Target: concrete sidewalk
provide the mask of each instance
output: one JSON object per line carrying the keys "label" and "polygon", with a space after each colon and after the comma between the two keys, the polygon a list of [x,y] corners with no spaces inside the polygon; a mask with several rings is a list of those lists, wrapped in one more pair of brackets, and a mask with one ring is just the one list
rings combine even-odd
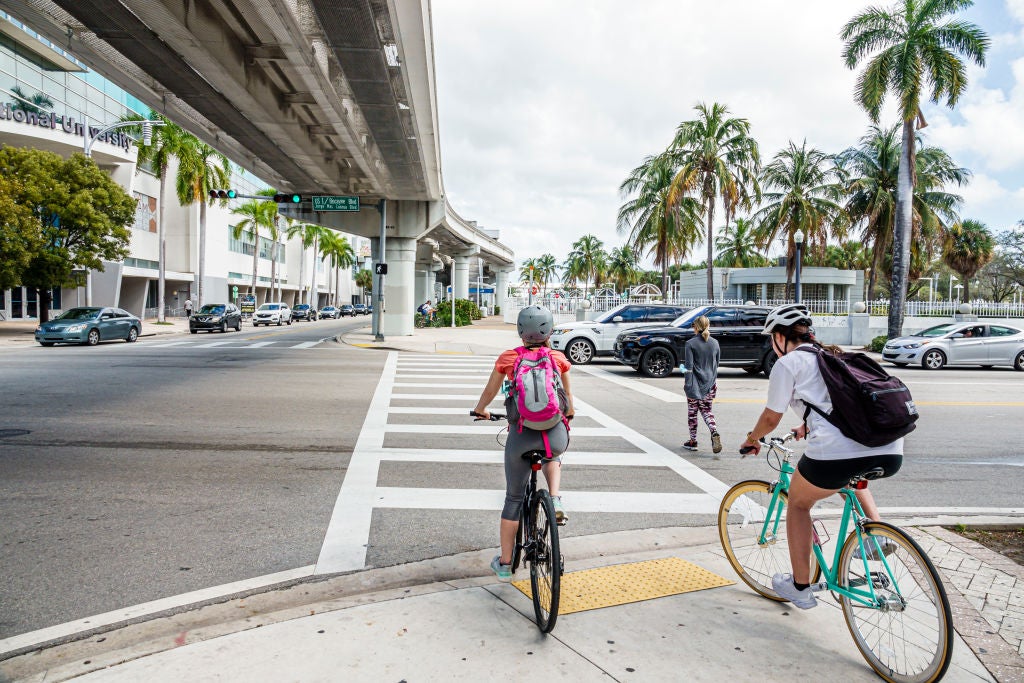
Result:
{"label": "concrete sidewalk", "polygon": [[[487,566],[491,549],[401,566],[376,569],[283,587],[113,629],[0,661],[0,680],[58,681],[81,676],[82,681],[352,681],[515,680],[540,673],[553,680],[732,681],[823,680],[878,681],[856,649],[839,608],[825,595],[816,609],[805,611],[761,598],[741,583],[607,608],[561,615],[551,636],[541,636],[533,624],[532,603],[514,587],[496,583]],[[946,681],[1023,681],[1024,662],[1006,615],[997,626],[983,604],[980,610],[971,603],[989,603],[997,585],[1004,598],[1004,615],[1024,601],[1024,577],[1019,566],[1011,566],[936,526],[909,526],[913,533],[928,549],[947,578],[958,636]],[[568,538],[563,546],[568,571],[667,557],[679,557],[735,582],[736,576],[722,554],[714,528],[669,528]],[[986,578],[959,589],[959,576],[965,573]]]}

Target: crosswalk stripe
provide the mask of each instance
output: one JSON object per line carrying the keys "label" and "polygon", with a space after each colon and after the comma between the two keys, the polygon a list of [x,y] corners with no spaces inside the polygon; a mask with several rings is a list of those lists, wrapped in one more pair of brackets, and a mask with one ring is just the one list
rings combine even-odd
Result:
{"label": "crosswalk stripe", "polygon": [[482,383],[446,383],[442,385],[439,385],[435,383],[420,383],[394,382],[393,386],[397,387],[410,388],[475,388],[482,389],[483,387]]}
{"label": "crosswalk stripe", "polygon": [[289,348],[300,349],[304,349],[313,347],[319,344],[321,341],[308,341],[304,342],[290,346]]}
{"label": "crosswalk stripe", "polygon": [[261,342],[255,342],[239,348],[260,348],[268,346],[275,343],[272,341],[265,341]]}
{"label": "crosswalk stripe", "polygon": [[139,346],[139,348],[165,348],[177,346],[188,345],[194,344],[190,341],[175,341],[173,342],[147,343]]}
{"label": "crosswalk stripe", "polygon": [[[437,434],[486,435],[494,435],[497,431],[494,425],[487,423],[482,426],[472,425],[415,424],[387,424],[384,429],[390,433]],[[571,432],[572,437],[593,436],[618,436],[607,427],[572,427]]]}
{"label": "crosswalk stripe", "polygon": [[[430,379],[443,380],[448,380],[452,379],[465,380],[477,379],[480,383],[481,387],[488,378],[488,374],[477,374],[466,376],[450,374],[411,375],[408,375],[403,372],[397,375],[397,379],[414,380]],[[444,386],[449,386],[446,382]]]}
{"label": "crosswalk stripe", "polygon": [[[455,401],[477,401],[481,395],[477,394],[436,394],[402,393],[396,393],[391,395],[392,399],[408,400]],[[502,401],[504,398],[499,395],[494,401]]]}
{"label": "crosswalk stripe", "polygon": [[[572,491],[572,512],[630,513],[635,512],[674,514],[713,514],[718,512],[720,499],[706,493],[597,492],[582,491]],[[376,487],[374,501],[375,507],[390,508],[482,510],[500,510],[506,493],[501,490]]]}
{"label": "crosswalk stripe", "polygon": [[[399,373],[417,377],[428,377],[433,378],[438,376],[429,374],[438,372],[439,368],[411,368],[399,367]],[[445,377],[456,375],[480,375],[484,376],[488,375],[487,368],[476,369],[446,368],[442,369],[449,374],[440,376]]]}
{"label": "crosswalk stripe", "polygon": [[211,348],[225,345],[235,343],[232,341],[217,341],[213,342],[205,343],[194,345],[193,348]]}
{"label": "crosswalk stripe", "polygon": [[[384,448],[378,454],[381,461],[486,463],[503,464],[504,458],[503,450],[424,449]],[[571,450],[562,458],[565,463],[572,465],[605,466],[633,466],[656,467],[665,465],[661,457],[637,452],[612,452],[578,451]]]}

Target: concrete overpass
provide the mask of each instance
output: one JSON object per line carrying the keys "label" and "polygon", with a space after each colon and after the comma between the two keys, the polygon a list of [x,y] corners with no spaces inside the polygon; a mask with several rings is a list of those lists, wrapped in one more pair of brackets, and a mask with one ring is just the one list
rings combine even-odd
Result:
{"label": "concrete overpass", "polygon": [[[412,334],[413,310],[423,299],[434,272],[454,259],[456,297],[468,297],[469,273],[480,261],[501,290],[514,264],[514,254],[490,233],[459,217],[445,199],[440,155],[431,22],[429,0],[0,0],[0,6],[122,87],[278,189],[304,195],[359,195],[359,213],[314,212],[308,203],[284,209],[287,214],[373,239],[375,261],[379,261],[382,234],[389,271],[383,289],[386,305],[379,327],[383,334]],[[384,199],[386,222],[375,208]]]}

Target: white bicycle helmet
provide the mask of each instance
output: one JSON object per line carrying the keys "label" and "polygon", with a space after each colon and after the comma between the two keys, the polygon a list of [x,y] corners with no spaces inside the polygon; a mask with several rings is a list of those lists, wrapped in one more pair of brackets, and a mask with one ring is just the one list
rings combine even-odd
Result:
{"label": "white bicycle helmet", "polygon": [[769,335],[778,327],[789,327],[798,324],[802,324],[810,327],[812,324],[811,314],[807,307],[801,304],[788,304],[777,307],[768,313],[762,334]]}
{"label": "white bicycle helmet", "polygon": [[544,307],[537,305],[531,305],[521,310],[518,315],[517,324],[518,333],[523,342],[534,344],[544,344],[553,332],[553,317],[551,311]]}

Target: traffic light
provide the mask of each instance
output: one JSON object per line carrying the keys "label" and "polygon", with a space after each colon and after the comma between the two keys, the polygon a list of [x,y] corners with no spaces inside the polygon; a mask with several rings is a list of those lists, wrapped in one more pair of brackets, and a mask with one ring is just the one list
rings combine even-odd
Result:
{"label": "traffic light", "polygon": [[279,204],[286,203],[290,203],[297,204],[302,202],[302,198],[300,194],[294,193],[278,193],[274,195],[274,201]]}
{"label": "traffic light", "polygon": [[233,189],[214,189],[210,191],[210,195],[211,199],[233,199],[237,197],[237,192]]}

